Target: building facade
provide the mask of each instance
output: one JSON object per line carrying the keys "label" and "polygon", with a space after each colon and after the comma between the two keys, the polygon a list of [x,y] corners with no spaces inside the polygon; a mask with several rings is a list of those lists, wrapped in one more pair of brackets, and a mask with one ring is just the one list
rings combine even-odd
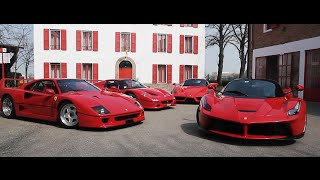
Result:
{"label": "building facade", "polygon": [[295,96],[299,96],[309,101],[320,101],[320,24],[253,24],[249,27],[251,32],[249,35],[251,40],[250,44],[253,49],[249,64],[252,65],[251,72],[252,78],[272,79],[278,82],[283,87],[287,87],[294,88],[298,83],[305,87],[304,91],[299,93],[295,92]]}
{"label": "building facade", "polygon": [[34,75],[36,79],[41,78],[79,78],[94,82],[100,80],[116,78],[132,78],[144,83],[162,84],[181,83],[186,79],[193,78],[204,78],[205,54],[205,24],[34,24]]}

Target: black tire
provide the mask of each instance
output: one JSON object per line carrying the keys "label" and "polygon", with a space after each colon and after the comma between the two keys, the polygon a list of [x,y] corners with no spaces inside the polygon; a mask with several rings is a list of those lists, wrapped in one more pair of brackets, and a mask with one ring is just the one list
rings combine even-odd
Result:
{"label": "black tire", "polygon": [[136,99],[136,95],[130,92],[126,93],[126,95],[130,96],[135,99]]}
{"label": "black tire", "polygon": [[[8,96],[8,95],[3,98],[1,104],[2,102],[2,113],[3,117],[10,119],[15,118],[16,116],[16,112],[14,103],[12,98],[10,97],[12,96]],[[8,108],[11,107],[11,110],[12,111],[8,111],[8,109],[4,110],[4,105]],[[7,103],[11,103],[11,106],[8,104]],[[5,102],[6,104],[4,104]]]}
{"label": "black tire", "polygon": [[[59,107],[59,111],[58,115],[59,113],[58,120],[59,124],[64,128],[69,129],[74,129],[78,127],[79,121],[76,110],[75,108],[76,108],[74,104],[70,102],[66,102],[62,103]],[[62,112],[66,113],[65,112],[66,109],[63,109],[69,107],[74,109],[74,111],[72,111],[73,115],[74,118],[76,114],[77,120],[75,122],[66,122],[68,118],[64,117],[64,119],[63,120],[63,115],[61,115]],[[71,118],[71,114],[69,110],[69,114]],[[72,121],[74,119],[70,120]]]}
{"label": "black tire", "polygon": [[200,128],[199,120],[200,106],[200,104],[197,109],[196,116],[197,123]]}

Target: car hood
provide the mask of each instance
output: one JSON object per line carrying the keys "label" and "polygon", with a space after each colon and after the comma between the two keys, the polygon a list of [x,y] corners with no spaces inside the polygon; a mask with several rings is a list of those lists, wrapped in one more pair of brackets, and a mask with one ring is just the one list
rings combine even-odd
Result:
{"label": "car hood", "polygon": [[133,102],[135,101],[128,96],[120,93],[104,91],[80,91],[78,92],[73,92],[65,93],[65,95],[77,102],[90,108],[95,106],[99,106],[100,105],[106,108],[110,113],[115,114],[126,113],[134,111],[137,111],[142,110]]}
{"label": "car hood", "polygon": [[224,96],[221,98],[214,98],[212,103],[212,107],[211,114],[215,117],[222,119],[230,120],[235,121],[239,121],[245,123],[255,122],[282,121],[287,119],[288,102],[284,97],[276,98],[255,99],[251,98],[236,98],[228,96]]}
{"label": "car hood", "polygon": [[179,88],[180,93],[184,93],[186,95],[190,95],[203,94],[202,96],[206,93],[208,88],[205,86],[183,86]]}
{"label": "car hood", "polygon": [[138,92],[142,94],[145,92],[154,96],[165,97],[169,96],[171,94],[165,91],[161,91],[157,89],[153,88],[137,88],[139,89],[134,89],[133,92]]}

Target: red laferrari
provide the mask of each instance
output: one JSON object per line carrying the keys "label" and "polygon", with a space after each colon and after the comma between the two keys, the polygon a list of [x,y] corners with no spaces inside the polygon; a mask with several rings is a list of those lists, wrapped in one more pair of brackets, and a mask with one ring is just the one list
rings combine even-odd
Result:
{"label": "red laferrari", "polygon": [[158,88],[150,88],[145,86],[141,83],[135,80],[127,79],[120,80],[114,79],[111,80],[107,80],[99,82],[95,84],[93,84],[101,89],[104,89],[113,92],[120,92],[132,97],[142,104],[142,106],[146,109],[161,109],[170,106],[176,106],[176,101],[174,97],[168,92],[162,89]]}
{"label": "red laferrari", "polygon": [[84,127],[101,128],[105,128],[135,123],[144,120],[144,111],[140,103],[130,98],[119,93],[115,93],[104,91],[102,91],[84,80],[72,79],[42,79],[27,83],[18,88],[8,88],[4,87],[4,80],[1,81],[0,98],[1,96],[1,109],[5,118],[14,118],[15,116],[26,117],[45,120],[48,121],[59,121],[63,127],[69,128],[73,128],[77,126]]}
{"label": "red laferrari", "polygon": [[215,83],[209,84],[209,82],[204,79],[189,79],[185,81],[182,86],[176,86],[176,84],[174,84],[174,89],[173,87],[172,93],[176,99],[177,102],[194,102],[198,103],[205,94],[207,94],[209,88],[207,87],[210,85],[218,85]]}
{"label": "red laferrari", "polygon": [[[295,98],[290,95],[293,91],[285,93],[278,83],[270,80],[246,79],[232,80],[221,92],[214,92],[213,90],[202,98],[197,111],[197,122],[200,128],[208,131],[227,136],[246,139],[293,139],[302,138],[306,130],[307,119],[306,110],[306,104],[304,100],[300,98]],[[296,89],[298,91],[303,91],[303,86],[297,84]]]}

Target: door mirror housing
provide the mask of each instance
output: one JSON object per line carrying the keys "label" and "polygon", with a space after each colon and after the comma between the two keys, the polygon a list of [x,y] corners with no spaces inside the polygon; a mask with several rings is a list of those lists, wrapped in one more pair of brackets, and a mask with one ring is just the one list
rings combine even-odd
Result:
{"label": "door mirror housing", "polygon": [[54,95],[55,93],[53,89],[47,89],[46,88],[45,93],[48,94]]}

